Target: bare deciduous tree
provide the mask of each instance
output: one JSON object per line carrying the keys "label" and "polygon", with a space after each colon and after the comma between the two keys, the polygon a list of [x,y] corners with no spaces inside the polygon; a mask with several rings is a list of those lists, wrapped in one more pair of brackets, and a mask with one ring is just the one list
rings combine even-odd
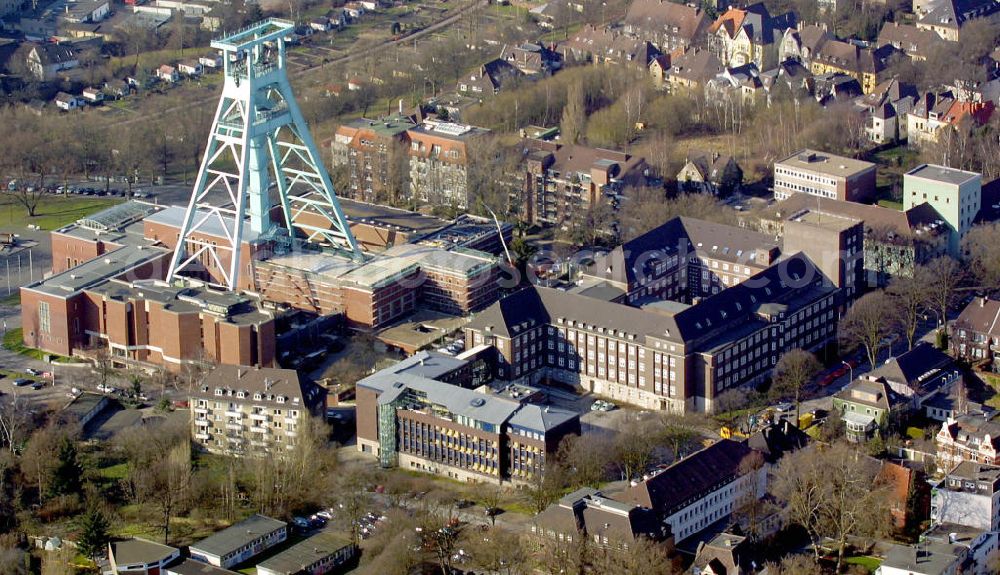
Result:
{"label": "bare deciduous tree", "polygon": [[799,408],[802,388],[812,380],[822,367],[820,363],[812,353],[801,349],[793,349],[782,355],[773,370],[771,396],[781,398],[791,396],[795,404],[796,416],[795,422],[797,426],[800,417]]}
{"label": "bare deciduous tree", "polygon": [[879,470],[879,462],[842,443],[836,443],[831,446],[816,446],[787,455],[783,458],[774,475],[773,494],[781,501],[787,520],[804,528],[812,541],[817,563],[819,558],[819,542],[827,536],[837,544],[837,572],[839,572],[850,537],[876,537],[890,524],[887,493],[884,487],[876,484],[876,477]]}
{"label": "bare deciduous tree", "polygon": [[900,330],[898,319],[900,315],[898,307],[893,299],[882,291],[867,293],[852,305],[841,321],[838,334],[840,342],[848,349],[864,348],[870,364],[875,367],[880,351],[889,344],[888,339],[898,334]]}
{"label": "bare deciduous tree", "polygon": [[918,266],[912,276],[901,276],[894,279],[887,288],[886,293],[895,300],[897,308],[901,313],[899,322],[907,342],[908,350],[912,349],[919,321],[925,310],[930,299],[931,290],[930,277]]}
{"label": "bare deciduous tree", "polygon": [[946,324],[948,311],[954,303],[956,291],[965,279],[965,271],[959,262],[949,256],[945,255],[932,260],[923,267],[922,273],[928,277],[929,288],[928,293],[928,306],[937,315],[939,327]]}

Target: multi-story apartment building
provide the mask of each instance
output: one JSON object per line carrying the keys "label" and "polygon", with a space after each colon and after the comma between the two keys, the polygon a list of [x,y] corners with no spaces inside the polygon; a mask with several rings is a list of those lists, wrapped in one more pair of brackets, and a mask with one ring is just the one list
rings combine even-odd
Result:
{"label": "multi-story apartment building", "polygon": [[600,202],[610,205],[611,199],[621,192],[626,184],[641,184],[651,174],[643,158],[615,151],[570,144],[566,145],[538,140],[526,140],[523,145],[525,152],[517,178],[520,190],[521,220],[535,224],[563,225],[582,217]]}
{"label": "multi-story apartment building", "polygon": [[334,166],[347,166],[349,177],[349,188],[337,191],[346,197],[365,202],[387,201],[391,203],[409,197],[409,176],[407,146],[408,142],[407,131],[416,127],[416,122],[408,116],[397,114],[386,118],[375,120],[361,118],[338,127],[331,144]]}
{"label": "multi-story apartment building", "polygon": [[288,536],[287,523],[261,515],[256,514],[248,518],[189,546],[191,559],[226,569],[255,557],[268,549],[285,541]]}
{"label": "multi-story apartment building", "polygon": [[1000,467],[995,465],[965,461],[954,466],[933,492],[931,506],[931,515],[935,523],[956,524],[989,531],[1000,531]]}
{"label": "multi-story apartment building", "polygon": [[606,254],[596,257],[593,263],[582,270],[582,276],[586,282],[603,282],[619,290],[622,294],[613,301],[635,305],[654,298],[688,302],[710,296],[738,284],[774,264],[781,252],[773,237],[746,229],[687,217],[677,217],[650,231],[613,249]]}
{"label": "multi-story apartment building", "polygon": [[998,464],[997,453],[1000,446],[1000,424],[985,417],[964,415],[944,421],[935,438],[937,447],[936,460],[939,468],[947,468],[965,461],[993,465]]}
{"label": "multi-story apartment building", "polygon": [[550,379],[649,409],[684,411],[711,411],[717,394],[766,378],[782,353],[793,348],[816,349],[836,334],[839,291],[805,255],[796,254],[693,306],[677,305],[662,309],[642,309],[554,289],[531,287],[518,291],[479,313],[464,329],[468,348],[485,344],[497,348],[499,376],[504,379],[533,382]]}
{"label": "multi-story apartment building", "polygon": [[965,307],[958,317],[950,326],[950,336],[949,341],[952,352],[958,356],[976,361],[989,359],[993,370],[997,371],[999,355],[995,352],[1000,348],[1000,301],[990,299],[986,297],[977,297]]}
{"label": "multi-story apartment building", "polygon": [[201,384],[192,391],[190,401],[192,437],[196,445],[208,452],[235,455],[276,453],[295,447],[301,426],[307,425],[308,418],[324,412],[327,394],[322,387],[301,378],[295,370],[233,366],[218,366],[206,375]]}
{"label": "multi-story apartment building", "polygon": [[357,431],[359,451],[376,456],[381,465],[439,474],[463,481],[526,482],[544,472],[546,463],[566,435],[580,433],[579,414],[559,408],[526,402],[534,393],[501,393],[484,388],[476,390],[470,388],[488,384],[490,368],[480,359],[466,360],[420,352],[357,383]]}
{"label": "multi-story apartment building", "polygon": [[876,173],[875,164],[868,162],[808,149],[804,149],[774,164],[774,198],[779,201],[786,199],[794,193],[799,192],[830,199],[846,201],[858,201],[873,195],[875,191]]}
{"label": "multi-story apartment building", "polygon": [[928,203],[939,213],[950,231],[949,244],[949,252],[956,257],[960,254],[960,244],[965,235],[971,228],[979,212],[982,201],[982,176],[977,173],[938,165],[922,164],[904,174],[903,185],[904,209],[909,209],[923,203]]}
{"label": "multi-story apartment building", "polygon": [[474,190],[470,189],[470,168],[472,161],[472,149],[471,142],[488,134],[488,130],[472,126],[440,121],[426,121],[407,132],[409,161],[410,189],[412,197],[422,202],[438,205],[450,205],[460,209],[469,208]]}
{"label": "multi-story apartment building", "polygon": [[746,443],[723,439],[630,486],[622,496],[623,501],[652,509],[669,529],[676,542],[680,542],[730,516],[742,500],[749,496],[760,498],[765,495],[767,484],[767,466],[751,471],[740,463],[754,452]]}
{"label": "multi-story apartment building", "polygon": [[461,209],[468,207],[470,199],[469,178],[471,142],[489,133],[486,129],[444,121],[428,120],[418,123],[408,116],[400,113],[378,120],[361,119],[339,127],[331,143],[334,164],[346,166],[349,173],[349,189],[344,192],[350,198],[367,202],[385,201],[392,202],[411,199],[436,205],[452,205]]}
{"label": "multi-story apartment building", "polygon": [[637,0],[629,5],[624,21],[624,31],[651,43],[666,54],[702,43],[709,24],[709,19],[700,7],[672,2],[665,0]]}
{"label": "multi-story apartment building", "polygon": [[785,225],[798,214],[813,211],[863,223],[863,264],[869,286],[885,286],[893,277],[911,277],[914,267],[948,252],[948,234],[940,215],[928,203],[903,211],[878,206],[830,199],[797,192],[787,199],[774,204],[761,213],[759,219],[745,221],[746,226],[769,234],[785,235]]}

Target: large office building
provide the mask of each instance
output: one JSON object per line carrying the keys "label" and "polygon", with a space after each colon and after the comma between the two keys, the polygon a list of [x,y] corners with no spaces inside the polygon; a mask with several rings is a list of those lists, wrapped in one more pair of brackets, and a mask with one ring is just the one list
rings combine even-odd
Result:
{"label": "large office building", "polygon": [[473,349],[465,359],[422,352],[362,380],[357,384],[357,443],[359,452],[375,456],[383,467],[393,467],[438,474],[462,481],[510,482],[524,483],[545,472],[546,460],[554,454],[561,440],[568,435],[580,433],[579,414],[537,402],[538,391],[521,386],[492,385],[492,362],[484,359],[492,355],[487,348],[479,357]]}
{"label": "large office building", "polygon": [[923,164],[904,174],[903,187],[904,209],[908,210],[926,202],[939,213],[949,229],[949,252],[954,256],[958,256],[961,241],[972,226],[980,210],[982,202],[982,179],[980,174],[937,165]]}
{"label": "large office building", "polygon": [[876,166],[872,163],[814,150],[805,149],[774,163],[774,196],[776,200],[784,200],[794,193],[799,192],[830,199],[846,201],[858,201],[874,196],[876,181]]}
{"label": "large office building", "polygon": [[322,413],[326,403],[326,391],[314,383],[302,379],[295,370],[221,365],[211,371],[191,393],[190,402],[192,438],[201,449],[211,452],[238,455],[250,453],[270,453],[294,448],[301,428],[309,417]]}
{"label": "large office building", "polygon": [[498,377],[535,384],[551,379],[649,409],[711,411],[715,397],[731,388],[764,380],[782,353],[793,348],[817,349],[834,337],[839,311],[854,297],[863,278],[863,228],[860,221],[804,210],[789,223],[788,251],[782,255],[773,237],[739,228],[679,217],[599,257],[582,270],[580,282],[569,290],[532,287],[517,292],[478,313],[465,328],[467,346],[492,345],[499,355]]}
{"label": "large office building", "polygon": [[830,220],[857,221],[863,224],[863,265],[868,286],[885,286],[893,277],[911,277],[915,267],[948,252],[949,234],[941,216],[930,204],[924,203],[903,211],[885,207],[818,197],[803,193],[795,193],[785,200],[778,202],[743,222],[748,227],[770,234],[784,236],[785,251],[791,252],[790,246],[806,246],[814,244],[814,237],[822,237],[823,234],[798,235],[804,242],[797,242],[795,233],[785,234],[789,223],[799,218],[799,214],[811,212],[831,215]]}
{"label": "large office building", "polygon": [[727,390],[766,379],[782,353],[794,348],[817,349],[835,336],[841,290],[832,284],[809,259],[800,253],[781,261],[741,283],[691,306],[669,302],[644,309],[546,287],[529,287],[504,298],[476,315],[465,328],[467,346],[490,345],[497,349],[499,377],[531,384],[553,380],[645,408],[680,412],[713,410],[716,397]]}
{"label": "large office building", "polygon": [[655,298],[689,302],[716,294],[762,271],[777,261],[780,254],[779,246],[774,237],[737,227],[686,217],[678,217],[595,258],[593,263],[581,271],[583,279],[581,293],[586,293],[590,285],[601,285],[616,292],[613,301],[635,305]]}

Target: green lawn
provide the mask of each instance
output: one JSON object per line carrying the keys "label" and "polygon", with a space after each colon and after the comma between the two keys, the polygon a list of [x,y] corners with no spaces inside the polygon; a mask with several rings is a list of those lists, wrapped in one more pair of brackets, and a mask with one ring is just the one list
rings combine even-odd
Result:
{"label": "green lawn", "polygon": [[55,230],[90,214],[121,202],[123,200],[117,199],[54,195],[48,194],[39,197],[34,217],[29,217],[27,210],[19,201],[14,193],[1,193],[0,198],[0,226],[8,226],[23,227],[29,224],[34,224],[45,230]]}
{"label": "green lawn", "polygon": [[8,350],[18,354],[25,355],[41,360],[45,360],[46,353],[39,350],[30,348],[24,345],[23,340],[23,333],[21,328],[7,330],[3,337],[3,347]]}
{"label": "green lawn", "polygon": [[127,463],[120,463],[118,464],[103,468],[99,470],[100,475],[106,479],[113,480],[119,480],[125,478],[127,470]]}
{"label": "green lawn", "polygon": [[0,300],[0,305],[12,307],[16,307],[20,306],[20,290],[14,290],[11,294],[4,297]]}
{"label": "green lawn", "polygon": [[844,563],[851,565],[858,565],[866,569],[871,573],[874,573],[879,567],[881,563],[881,560],[875,557],[867,556],[857,556],[844,559]]}

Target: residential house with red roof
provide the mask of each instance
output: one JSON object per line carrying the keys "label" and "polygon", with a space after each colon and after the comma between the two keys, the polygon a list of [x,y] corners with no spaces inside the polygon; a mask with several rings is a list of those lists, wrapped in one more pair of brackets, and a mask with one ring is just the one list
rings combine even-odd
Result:
{"label": "residential house with red roof", "polygon": [[907,126],[908,142],[910,146],[918,146],[937,141],[943,131],[948,128],[957,128],[964,122],[971,122],[978,126],[988,122],[995,109],[995,104],[991,101],[981,102],[963,101],[955,97],[952,92],[939,93],[927,92],[907,115]]}
{"label": "residential house with red roof", "polygon": [[762,2],[744,8],[731,8],[722,14],[707,30],[709,49],[726,65],[736,67],[753,62],[761,70],[771,69],[778,61],[778,46],[784,30],[790,17],[786,15],[780,18],[772,18]]}

